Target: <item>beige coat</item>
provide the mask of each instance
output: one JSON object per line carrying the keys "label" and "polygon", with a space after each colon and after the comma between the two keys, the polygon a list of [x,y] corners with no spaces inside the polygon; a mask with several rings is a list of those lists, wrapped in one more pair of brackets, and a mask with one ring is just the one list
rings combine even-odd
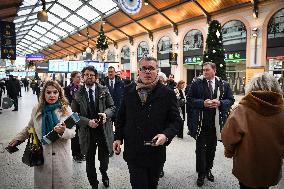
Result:
{"label": "beige coat", "polygon": [[[51,144],[47,145],[43,145],[44,165],[34,167],[34,188],[41,189],[68,189],[73,188],[72,183],[72,165],[71,144],[71,140],[69,140],[75,136],[75,126],[71,129],[66,129],[60,139]],[[15,137],[16,140],[25,141],[28,137],[28,128],[33,127],[35,128],[38,137],[41,141],[42,136],[42,132],[41,128],[42,122],[41,113],[36,113],[36,107],[34,107],[32,111],[31,118],[27,126]],[[68,108],[68,115],[66,116],[61,116],[57,109],[55,112],[60,122],[63,122],[67,117],[72,114],[71,108]]]}
{"label": "beige coat", "polygon": [[233,173],[240,182],[247,186],[255,188],[272,186],[277,184],[281,178],[282,167],[282,163],[284,155],[284,102],[282,96],[276,93],[264,91],[256,91],[250,93],[241,100],[239,106],[232,112],[225,125],[222,131],[222,140],[225,147],[225,156],[230,158],[233,157]]}

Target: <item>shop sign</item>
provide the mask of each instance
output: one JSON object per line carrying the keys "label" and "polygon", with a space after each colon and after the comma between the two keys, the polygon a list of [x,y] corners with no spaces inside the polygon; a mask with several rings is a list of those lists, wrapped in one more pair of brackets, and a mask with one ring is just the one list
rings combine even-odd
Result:
{"label": "shop sign", "polygon": [[225,62],[239,62],[245,60],[246,60],[245,57],[244,53],[238,52],[231,52],[229,53],[225,53],[225,59],[224,57]]}
{"label": "shop sign", "polygon": [[15,28],[15,24],[11,22],[0,21],[0,31],[1,49],[1,59],[5,59],[16,60],[16,39]]}
{"label": "shop sign", "polygon": [[194,56],[192,57],[185,57],[184,62],[184,64],[192,64],[195,65],[193,64],[197,65],[201,65],[203,61],[202,62],[202,57],[200,56]]}
{"label": "shop sign", "polygon": [[258,74],[266,72],[265,71],[265,69],[263,68],[247,68],[246,71],[246,85],[249,83],[252,78],[253,77]]}
{"label": "shop sign", "polygon": [[169,61],[171,65],[177,65],[177,58],[178,54],[176,53],[170,52],[169,55]]}
{"label": "shop sign", "polygon": [[27,54],[26,56],[26,60],[44,60],[44,55],[42,54]]}

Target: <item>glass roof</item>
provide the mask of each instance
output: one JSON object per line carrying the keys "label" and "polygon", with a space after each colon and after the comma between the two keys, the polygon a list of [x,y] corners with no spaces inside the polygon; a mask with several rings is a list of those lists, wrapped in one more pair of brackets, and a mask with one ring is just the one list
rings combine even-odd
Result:
{"label": "glass roof", "polygon": [[73,34],[90,25],[97,21],[101,20],[101,16],[106,16],[118,10],[117,4],[111,0],[94,0],[90,1],[82,0],[46,0],[46,9],[48,13],[48,22],[42,22],[37,19],[37,15],[38,11],[42,10],[42,6],[41,1],[35,0],[24,0],[18,11],[14,21],[16,28],[17,42],[17,55],[23,55],[32,53],[36,53],[41,50],[68,36]]}

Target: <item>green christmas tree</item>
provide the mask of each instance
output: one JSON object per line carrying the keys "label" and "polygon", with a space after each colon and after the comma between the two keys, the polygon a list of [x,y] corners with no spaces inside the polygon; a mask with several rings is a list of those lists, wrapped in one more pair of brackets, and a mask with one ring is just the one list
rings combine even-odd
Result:
{"label": "green christmas tree", "polygon": [[96,49],[97,47],[98,51],[103,52],[107,49],[108,49],[108,43],[107,39],[103,30],[103,26],[101,24],[101,26],[98,38],[97,37]]}
{"label": "green christmas tree", "polygon": [[213,20],[210,24],[209,26],[207,38],[206,43],[206,48],[204,54],[203,61],[206,62],[212,62],[216,64],[216,75],[224,80],[227,80],[226,75],[226,65],[224,59],[225,58],[223,44],[222,39],[223,41],[221,29],[221,25],[217,20]]}

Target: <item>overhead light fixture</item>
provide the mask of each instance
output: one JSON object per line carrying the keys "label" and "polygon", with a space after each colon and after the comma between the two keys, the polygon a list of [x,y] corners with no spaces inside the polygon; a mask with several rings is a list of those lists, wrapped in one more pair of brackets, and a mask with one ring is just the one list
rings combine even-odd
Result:
{"label": "overhead light fixture", "polygon": [[46,9],[46,4],[45,0],[41,0],[43,8],[42,6],[42,10],[37,13],[37,17],[39,21],[40,20],[42,22],[47,22],[48,20],[48,15]]}
{"label": "overhead light fixture", "polygon": [[148,1],[146,0],[144,0],[144,4],[145,6],[149,5]]}
{"label": "overhead light fixture", "polygon": [[85,51],[87,53],[91,53],[92,51],[92,50],[89,46],[89,31],[87,26],[87,45],[88,45]]}

